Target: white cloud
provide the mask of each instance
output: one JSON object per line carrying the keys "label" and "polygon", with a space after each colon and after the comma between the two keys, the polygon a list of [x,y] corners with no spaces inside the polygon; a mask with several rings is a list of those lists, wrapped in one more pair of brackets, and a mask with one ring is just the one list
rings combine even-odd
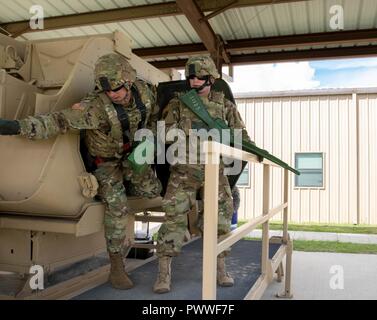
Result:
{"label": "white cloud", "polygon": [[359,58],[357,59],[349,59],[331,60],[315,62],[311,62],[310,65],[316,69],[325,69],[331,70],[350,69],[366,67],[365,68],[377,67],[377,58]]}
{"label": "white cloud", "polygon": [[373,68],[356,70],[351,72],[346,70],[335,73],[333,76],[329,76],[325,81],[325,86],[323,87],[330,88],[349,88],[372,87],[377,87],[377,67]]}
{"label": "white cloud", "polygon": [[320,82],[314,79],[315,69],[310,66],[309,62],[288,62],[290,63],[267,64],[261,65],[235,66],[234,71],[234,82],[230,84],[233,92],[236,93],[258,91],[290,90],[311,89],[319,87]]}

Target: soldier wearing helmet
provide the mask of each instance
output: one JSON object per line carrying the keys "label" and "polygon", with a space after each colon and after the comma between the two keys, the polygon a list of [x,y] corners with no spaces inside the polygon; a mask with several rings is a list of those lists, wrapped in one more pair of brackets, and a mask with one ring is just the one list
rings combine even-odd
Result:
{"label": "soldier wearing helmet", "polygon": [[[204,164],[190,164],[189,151],[186,144],[186,164],[178,164],[171,165],[168,186],[163,201],[163,208],[166,213],[167,221],[159,228],[157,243],[157,254],[159,258],[159,269],[158,276],[153,288],[155,293],[165,293],[170,291],[171,285],[171,264],[172,258],[180,253],[187,227],[187,216],[195,202],[197,197],[197,193],[203,194],[204,178]],[[191,88],[196,90],[208,111],[213,118],[219,118],[225,120],[230,128],[243,129],[243,138],[251,141],[246,131],[245,126],[238,111],[233,103],[225,98],[223,92],[211,91],[211,87],[214,83],[215,79],[219,78],[219,74],[212,59],[206,56],[191,57],[186,64],[185,72],[188,83]],[[163,117],[167,131],[175,128],[183,130],[188,137],[191,133],[190,129],[206,128],[204,124],[195,114],[176,97],[172,99],[164,110]],[[218,231],[219,235],[227,234],[230,230],[233,211],[232,195],[228,180],[224,173],[224,165],[221,161],[219,177]],[[233,286],[234,280],[227,272],[225,266],[225,257],[229,252],[223,252],[218,256],[217,265],[217,281],[220,286]]]}
{"label": "soldier wearing helmet", "polygon": [[[188,60],[186,64],[185,71],[185,75],[190,87],[196,90],[200,96],[208,96],[210,88],[214,81],[220,77],[215,65],[213,61],[210,57],[206,56],[200,56],[198,57],[193,57]],[[197,84],[200,83],[200,85]]]}
{"label": "soldier wearing helmet", "polygon": [[134,171],[126,158],[132,150],[134,145],[133,137],[137,130],[146,127],[153,129],[151,119],[158,111],[154,94],[147,84],[136,79],[136,72],[124,57],[118,54],[112,53],[100,57],[95,64],[95,81],[98,89],[90,94],[79,103],[68,109],[15,121],[0,120],[0,134],[6,135],[17,134],[32,139],[46,139],[56,135],[65,133],[70,129],[84,130],[85,144],[95,168],[93,172],[99,183],[99,194],[105,206],[104,222],[106,242],[111,264],[110,281],[113,287],[120,289],[128,289],[132,287],[133,283],[124,270],[124,263],[122,258],[123,246],[126,235],[126,216],[128,212],[128,206],[125,188],[123,182],[127,181],[133,195],[144,197],[155,197],[160,195],[161,185],[150,166],[141,174]]}
{"label": "soldier wearing helmet", "polygon": [[127,60],[118,54],[112,53],[99,58],[95,66],[95,80],[97,87],[104,91],[113,102],[118,103],[127,102],[131,97],[132,87],[136,79],[136,72],[128,62]]}

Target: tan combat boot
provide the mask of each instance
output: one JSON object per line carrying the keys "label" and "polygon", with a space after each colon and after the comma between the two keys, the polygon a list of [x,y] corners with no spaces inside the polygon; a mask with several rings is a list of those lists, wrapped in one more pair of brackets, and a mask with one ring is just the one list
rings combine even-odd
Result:
{"label": "tan combat boot", "polygon": [[164,256],[164,257],[159,258],[159,271],[157,279],[153,287],[153,291],[160,294],[169,292],[170,291],[171,283],[171,265],[172,257],[168,256]]}
{"label": "tan combat boot", "polygon": [[232,277],[226,272],[225,257],[217,257],[217,282],[220,286],[225,287],[230,287],[234,285],[234,281]]}
{"label": "tan combat boot", "polygon": [[110,261],[111,264],[110,275],[109,279],[113,287],[117,289],[121,289],[124,290],[129,289],[133,287],[133,283],[131,280],[128,276],[124,269],[123,256],[119,253],[109,253]]}

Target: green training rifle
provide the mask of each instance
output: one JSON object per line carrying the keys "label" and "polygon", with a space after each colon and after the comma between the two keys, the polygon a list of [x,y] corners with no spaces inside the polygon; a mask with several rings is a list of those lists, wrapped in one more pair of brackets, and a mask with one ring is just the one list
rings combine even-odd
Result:
{"label": "green training rifle", "polygon": [[[214,119],[209,113],[204,105],[202,101],[194,89],[192,89],[187,93],[181,96],[180,99],[191,111],[211,129],[219,129],[217,130],[230,129],[230,141],[231,146],[234,146],[234,129],[228,127],[224,120],[218,118]],[[242,140],[242,150],[243,150],[256,155],[267,159],[283,168],[287,169],[296,174],[300,176],[300,172],[290,166],[278,158],[272,155],[267,151],[256,146],[247,141]]]}

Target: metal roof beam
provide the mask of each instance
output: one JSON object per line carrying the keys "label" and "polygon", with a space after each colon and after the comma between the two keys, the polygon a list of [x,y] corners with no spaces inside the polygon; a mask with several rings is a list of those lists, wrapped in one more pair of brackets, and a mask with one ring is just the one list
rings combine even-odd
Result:
{"label": "metal roof beam", "polygon": [[221,73],[221,62],[218,60],[223,59],[226,63],[230,63],[229,57],[224,48],[224,44],[222,40],[216,35],[209,23],[205,18],[204,14],[194,0],[176,0],[177,5],[185,15],[196,32],[201,39],[204,45],[214,59],[219,70]]}
{"label": "metal roof beam", "polygon": [[5,23],[0,25],[4,29],[15,37],[19,36],[23,33],[28,32],[42,31],[91,25],[106,23],[110,23],[119,21],[134,20],[146,18],[150,18],[164,16],[175,15],[180,13],[175,2],[165,2],[167,3],[162,3],[138,6],[134,6],[123,8],[91,12],[46,18],[44,20],[44,29],[38,29],[34,30],[30,29],[29,22],[28,20],[24,21]]}
{"label": "metal roof beam", "polygon": [[[343,47],[335,48],[317,49],[288,51],[239,55],[230,55],[231,65],[253,64],[272,63],[281,62],[296,61],[311,60],[332,59],[341,58],[362,57],[377,56],[377,45],[371,46],[367,46]],[[187,60],[185,59],[177,59],[179,60],[156,61],[150,63],[158,68],[179,68],[184,67]]]}
{"label": "metal roof beam", "polygon": [[195,44],[174,45],[170,46],[154,47],[143,48],[133,49],[133,53],[140,57],[147,58],[163,57],[176,56],[183,56],[197,54],[202,53],[207,51],[207,50],[203,43],[193,43]]}
{"label": "metal roof beam", "polygon": [[[311,46],[337,44],[368,42],[377,41],[377,28],[371,29],[349,31],[343,31],[296,35],[262,38],[231,40],[227,41],[225,48],[229,53],[244,50],[278,49],[289,48],[289,47],[294,48],[302,46]],[[205,46],[201,43],[197,43],[195,44],[190,44],[149,48],[136,49],[132,51],[137,55],[146,58],[163,57],[185,55],[189,55],[201,53],[206,51]]]}
{"label": "metal roof beam", "polygon": [[294,47],[301,46],[315,46],[319,45],[342,44],[360,42],[366,41],[371,42],[377,40],[377,28],[372,29],[357,30],[345,31],[339,31],[315,33],[295,35],[261,38],[228,41],[226,49],[230,51],[245,50],[269,49]]}
{"label": "metal roof beam", "polygon": [[[236,3],[230,7],[234,8],[247,7],[253,6],[268,5],[283,3],[289,3],[307,1],[312,1],[310,0],[237,0],[237,3]],[[202,12],[215,11],[222,10],[230,5],[230,0],[198,0],[196,1]]]}
{"label": "metal roof beam", "polygon": [[[44,30],[37,29],[35,30],[30,29],[29,20],[14,22],[9,22],[0,24],[1,28],[5,29],[5,33],[10,33],[14,38],[26,32],[34,32],[75,27],[86,25],[93,25],[123,21],[160,17],[183,14],[174,0],[169,2],[127,7],[108,10],[98,11],[54,17],[44,18]],[[196,2],[202,12],[214,11],[221,10],[229,4],[229,0],[200,0]],[[233,8],[239,7],[265,5],[281,3],[288,3],[302,1],[310,1],[308,0],[239,0],[234,4]]]}
{"label": "metal roof beam", "polygon": [[256,54],[242,55],[235,55],[231,57],[232,63],[238,65],[244,64],[265,63],[271,63],[293,61],[318,60],[327,59],[352,58],[353,57],[368,57],[377,56],[377,46],[356,46],[354,47],[344,47],[334,48],[316,49],[304,50],[286,51]]}
{"label": "metal roof beam", "polygon": [[207,21],[212,18],[221,13],[234,7],[238,2],[238,0],[234,0],[230,2],[230,3],[223,7],[205,16],[203,19],[207,20]]}

